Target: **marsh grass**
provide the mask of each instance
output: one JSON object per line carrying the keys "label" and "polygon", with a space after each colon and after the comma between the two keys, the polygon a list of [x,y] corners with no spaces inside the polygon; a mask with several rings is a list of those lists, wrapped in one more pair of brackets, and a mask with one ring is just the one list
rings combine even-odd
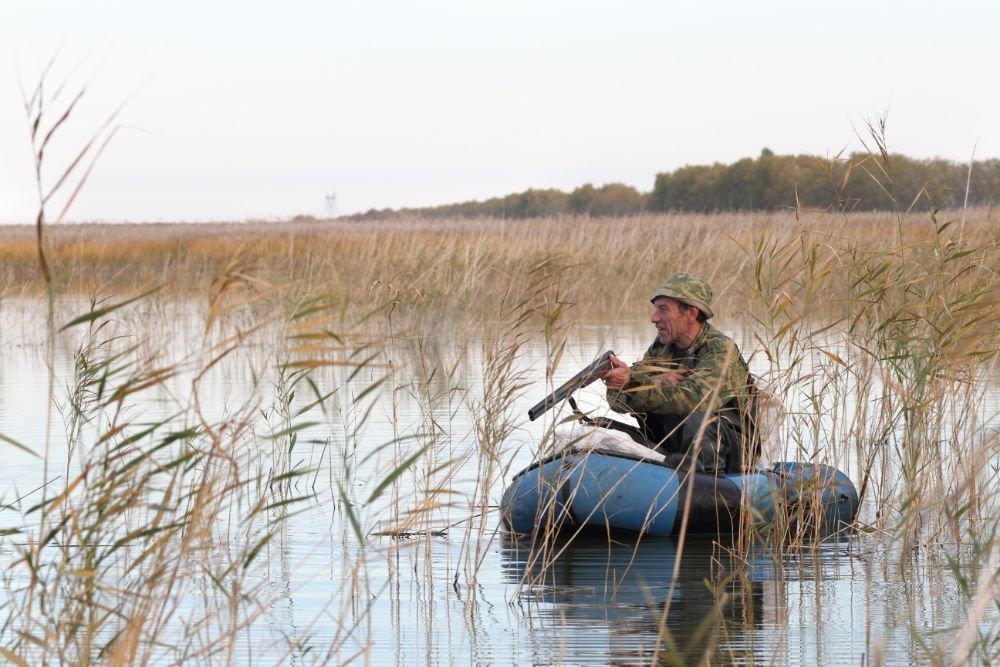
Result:
{"label": "marsh grass", "polygon": [[[325,294],[349,306],[369,303],[373,285],[399,294],[398,316],[428,312],[434,316],[483,318],[509,289],[526,290],[527,270],[543,261],[561,263],[574,278],[564,283],[563,298],[585,319],[645,316],[644,310],[633,311],[651,285],[679,266],[697,267],[715,288],[721,313],[743,312],[741,286],[753,284],[754,269],[748,247],[763,238],[777,252],[805,243],[817,253],[814,262],[848,261],[851,247],[892,252],[900,233],[907,244],[921,244],[935,237],[926,215],[903,215],[901,223],[890,213],[866,213],[848,218],[821,212],[780,212],[769,214],[662,215],[622,219],[567,218],[525,221],[476,220],[375,222],[113,225],[56,225],[47,231],[48,255],[62,268],[54,278],[59,293],[91,294],[94,290],[119,291],[138,285],[166,285],[166,295],[202,295],[238,254],[256,268],[255,277],[276,286],[280,294]],[[5,294],[40,293],[32,229],[25,227],[0,228],[0,284]],[[967,212],[963,244],[969,247],[995,245],[998,222],[989,208]],[[830,299],[833,306],[845,307],[846,273],[815,284],[814,299]],[[956,219],[957,213],[941,213],[943,221]]]}
{"label": "marsh grass", "polygon": [[[787,458],[822,461],[847,470],[858,483],[863,507],[858,548],[870,557],[875,553],[905,571],[911,561],[885,555],[887,551],[909,554],[921,551],[947,562],[971,612],[965,625],[951,642],[922,642],[927,658],[936,663],[962,664],[977,652],[985,664],[996,660],[996,625],[984,635],[979,627],[988,598],[995,605],[1000,596],[995,578],[979,579],[981,588],[971,588],[960,571],[976,574],[984,562],[995,562],[1000,511],[997,502],[998,465],[997,410],[983,401],[996,382],[998,332],[996,316],[1000,283],[996,235],[966,235],[956,215],[935,211],[918,222],[897,212],[894,232],[880,240],[861,235],[843,238],[833,234],[802,234],[796,242],[782,244],[762,233],[748,247],[754,275],[745,292],[753,305],[755,335],[770,365],[769,380],[780,388],[786,406],[796,405],[784,428]],[[892,189],[888,167],[868,175],[884,181],[887,193]],[[882,149],[872,162],[876,167],[886,159]]]}
{"label": "marsh grass", "polygon": [[[238,641],[267,616],[275,597],[252,573],[277,540],[285,540],[286,521],[317,497],[316,476],[298,453],[299,433],[321,422],[308,420],[317,414],[331,423],[338,389],[350,387],[353,395],[338,402],[348,414],[340,443],[345,479],[351,479],[349,447],[368,419],[363,401],[383,380],[359,390],[354,376],[381,366],[361,337],[345,330],[343,312],[322,299],[301,296],[277,301],[275,287],[260,276],[252,256],[239,247],[210,271],[216,273],[201,288],[208,296],[201,343],[191,351],[171,337],[136,331],[133,312],[152,303],[152,295],[171,281],[172,271],[164,269],[164,282],[145,284],[126,264],[91,285],[90,309],[74,317],[62,310],[75,267],[61,257],[51,257],[46,213],[64,187],[69,189],[55,222],[63,219],[114,133],[116,111],[48,187],[45,178],[46,153],[84,95],[82,90],[59,110],[60,86],[53,95],[45,95],[45,73],[36,89],[25,100],[34,151],[40,205],[32,239],[36,268],[31,279],[47,297],[48,425],[54,408],[60,408],[66,428],[67,457],[64,475],[50,476],[50,432],[37,449],[3,436],[4,442],[41,457],[43,485],[2,509],[22,515],[23,527],[3,531],[18,554],[7,573],[0,653],[13,664],[130,664],[238,661]],[[283,337],[270,343],[276,359],[251,370],[252,384],[220,412],[201,396],[203,381],[229,359],[245,354],[276,331]],[[344,569],[346,632],[333,635],[324,661],[339,661],[340,651],[366,653],[356,630],[370,620],[360,600],[368,592],[362,548],[359,558]],[[74,340],[73,373],[64,403],[57,398],[53,357],[56,344]],[[337,480],[342,514],[362,546],[367,529],[353,506],[353,489]],[[351,373],[338,387],[321,389],[312,375],[324,368],[345,368]],[[413,463],[392,468],[385,479],[373,482],[370,503]],[[308,649],[289,638],[285,657]],[[24,249],[16,244],[4,243],[8,261]],[[268,392],[262,384],[269,377],[274,381]],[[116,290],[127,297],[104,297]]]}
{"label": "marsh grass", "polygon": [[[445,534],[460,535],[466,555],[452,574],[473,619],[481,561],[496,520],[492,508],[514,455],[504,443],[519,419],[512,407],[523,385],[522,347],[531,336],[545,336],[550,377],[560,377],[560,360],[579,312],[572,306],[579,268],[570,263],[523,271],[534,280],[514,285],[478,323],[426,317],[405,300],[428,298],[413,287],[371,290],[358,327],[344,327],[345,313],[361,313],[360,303],[344,308],[343,296],[291,305],[272,277],[257,279],[255,261],[222,273],[204,302],[206,343],[196,358],[172,362],[114,331],[127,306],[80,322],[60,335],[78,335],[77,368],[65,419],[82,471],[42,506],[25,505],[24,535],[33,535],[21,563],[34,583],[9,604],[5,648],[13,658],[83,661],[85,655],[130,663],[164,658],[229,661],[274,600],[251,575],[254,565],[282,535],[285,520],[313,500],[318,479],[334,492],[344,539],[362,548],[344,563],[343,589],[331,600],[331,614],[344,620],[324,654],[337,661],[367,654],[373,619],[364,600],[385,593],[368,578],[367,561],[397,549],[424,550]],[[988,564],[996,559],[995,438],[980,420],[983,389],[992,381],[987,353],[995,335],[988,317],[994,249],[984,244],[966,255],[945,240],[909,244],[901,254],[859,244],[833,254],[830,234],[804,229],[790,245],[750,239],[747,266],[759,267],[760,279],[740,295],[754,314],[758,354],[770,358],[769,379],[792,410],[781,429],[789,458],[822,461],[848,470],[863,491],[866,534],[852,538],[859,557],[906,568],[896,548],[934,548],[968,600],[969,620],[947,640],[926,643],[927,656],[995,656],[995,634],[983,633],[977,621],[990,612],[997,583]],[[172,413],[151,421],[134,407],[144,394],[180,377],[198,376],[262,340],[266,358],[256,357],[264,403],[232,408],[225,418],[205,415],[197,390]],[[680,664],[697,643],[725,656],[726,631],[718,622],[739,577],[750,540],[721,553],[733,568],[715,580],[717,606],[696,635],[675,637],[664,619],[660,658]],[[371,462],[364,432],[375,397],[391,388],[421,406],[420,423],[400,424],[376,475],[356,476]],[[443,324],[483,345],[485,379],[481,393],[468,393],[462,344],[450,350],[440,344]],[[192,591],[189,570],[208,578],[218,593],[172,647],[178,615]],[[303,435],[321,422],[331,434],[323,475],[302,463]],[[787,527],[795,518],[762,535],[748,525],[744,534],[808,554],[817,544]],[[564,552],[539,538],[532,556],[537,579],[522,582],[525,591],[535,590]],[[473,417],[476,448],[456,446],[466,438],[449,424],[454,414],[468,410]],[[454,493],[471,462],[475,474],[469,497]],[[95,300],[88,317],[118,302]],[[159,291],[134,304],[158,307]],[[837,318],[829,315],[845,305],[855,309]],[[931,264],[944,247],[947,262]],[[456,526],[447,513],[468,517]]]}
{"label": "marsh grass", "polygon": [[[235,239],[228,259],[187,263],[174,256],[154,270],[128,269],[136,289],[177,269],[180,279],[126,307],[107,309],[127,299],[95,300],[80,322],[59,335],[77,335],[76,372],[63,418],[81,470],[44,503],[23,505],[29,539],[21,563],[31,580],[8,605],[5,652],[10,660],[86,661],[85,656],[128,663],[165,658],[230,661],[273,599],[249,573],[283,533],[286,519],[312,501],[322,480],[335,498],[343,539],[361,547],[344,561],[343,586],[330,605],[340,629],[323,651],[334,661],[367,655],[373,630],[368,600],[385,592],[369,579],[367,561],[399,549],[422,551],[424,567],[430,567],[432,542],[460,534],[465,556],[451,574],[473,621],[483,550],[496,526],[493,504],[515,456],[505,443],[519,421],[513,406],[524,389],[522,349],[532,339],[544,339],[549,381],[559,376],[574,326],[593,312],[629,318],[638,285],[653,284],[667,271],[684,267],[685,246],[626,277],[619,267],[637,249],[621,239],[676,233],[678,226],[729,227],[721,252],[733,274],[714,273],[723,304],[753,314],[753,350],[789,411],[780,430],[786,457],[827,463],[847,470],[863,492],[863,528],[847,547],[880,567],[908,567],[898,550],[933,549],[968,602],[968,621],[942,641],[927,642],[925,655],[936,661],[996,657],[996,634],[980,629],[996,598],[996,439],[983,412],[983,393],[993,380],[997,252],[988,215],[970,215],[961,241],[943,214],[902,224],[886,219],[752,220],[716,216],[619,221],[542,221],[539,228],[456,221],[450,242],[427,230],[347,230],[348,243],[338,249],[340,230],[308,232],[311,275],[292,277],[251,239]],[[143,395],[182,377],[203,377],[224,360],[262,344],[268,352],[254,363],[265,403],[233,406],[225,417],[206,415],[196,384],[173,413],[151,421],[134,407]],[[694,636],[674,637],[664,611],[658,659],[680,663],[696,643],[725,656],[719,615],[742,589],[740,564],[760,540],[778,545],[780,553],[813,553],[819,542],[793,530],[795,516],[761,534],[750,522],[737,542],[719,553],[731,567],[715,581],[717,605]],[[132,306],[155,309],[200,285],[203,290],[205,343],[194,357],[175,362],[115,330]],[[419,423],[402,424],[393,412],[395,439],[377,448],[388,455],[373,474],[365,430],[382,391],[420,405]],[[218,595],[202,607],[194,624],[177,634],[177,618],[192,590],[191,570],[211,581]],[[521,582],[524,591],[535,590],[565,552],[543,533],[531,552],[533,578]],[[468,346],[443,344],[456,336],[482,342],[484,382],[474,393],[466,383]],[[56,310],[84,280],[59,278],[65,265],[52,250]],[[305,455],[303,434],[321,424],[328,430],[324,459]],[[606,240],[606,252],[589,255],[566,242],[576,236]],[[450,422],[464,410],[471,414],[473,449]],[[321,271],[355,255],[365,259],[332,274]],[[456,492],[469,469],[475,471],[468,497]],[[8,282],[7,294],[32,291]]]}
{"label": "marsh grass", "polygon": [[[18,664],[105,661],[120,664],[189,661],[236,663],[276,598],[259,580],[259,564],[286,536],[285,522],[334,490],[323,487],[313,462],[341,472],[329,485],[337,490],[343,525],[358,546],[366,542],[371,518],[356,509],[374,501],[416,462],[391,461],[381,468],[385,476],[368,480],[364,497],[357,499],[352,467],[359,464],[352,444],[361,437],[370,407],[365,401],[379,385],[386,368],[373,360],[363,337],[334,331],[330,325],[344,323],[328,303],[310,301],[274,318],[252,318],[209,307],[201,344],[179,358],[180,341],[137,335],[127,311],[138,303],[94,301],[92,309],[63,326],[58,337],[80,338],[63,411],[69,452],[65,472],[51,483],[48,496],[31,495],[15,508],[24,516],[24,526],[11,535],[20,542],[5,605],[4,656]],[[354,629],[332,639],[327,660],[362,645],[367,613],[355,603],[369,594],[363,548],[344,571],[343,617]],[[220,366],[245,356],[250,360],[252,380],[224,410],[201,387]],[[301,451],[313,445],[299,437],[326,423],[330,463]],[[246,296],[230,295],[218,302],[246,304]],[[332,390],[323,372],[342,374]],[[210,583],[200,608],[196,591]],[[289,644],[289,655],[306,649]]]}

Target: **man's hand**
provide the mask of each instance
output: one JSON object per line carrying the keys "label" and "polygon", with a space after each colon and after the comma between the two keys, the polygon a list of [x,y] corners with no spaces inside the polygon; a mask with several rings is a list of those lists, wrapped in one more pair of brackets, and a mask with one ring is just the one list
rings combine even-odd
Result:
{"label": "man's hand", "polygon": [[630,377],[630,369],[627,364],[615,356],[611,356],[610,360],[612,364],[612,368],[601,376],[608,388],[616,390],[622,390],[629,383]]}

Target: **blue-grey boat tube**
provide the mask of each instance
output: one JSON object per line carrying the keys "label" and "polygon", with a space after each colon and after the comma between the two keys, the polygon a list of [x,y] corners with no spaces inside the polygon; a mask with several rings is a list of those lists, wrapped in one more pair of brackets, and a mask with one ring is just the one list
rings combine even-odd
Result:
{"label": "blue-grey boat tube", "polygon": [[[744,512],[750,512],[752,521],[763,528],[780,515],[796,523],[798,528],[809,526],[825,536],[853,522],[858,508],[858,496],[852,481],[839,470],[820,464],[787,462],[775,464],[771,469],[746,474],[717,476],[676,470],[656,463],[593,451],[571,451],[537,462],[517,474],[501,499],[501,517],[508,530],[519,533],[546,533],[589,528],[656,535],[701,534],[727,534],[735,531]],[[682,510],[690,502],[688,512]]]}

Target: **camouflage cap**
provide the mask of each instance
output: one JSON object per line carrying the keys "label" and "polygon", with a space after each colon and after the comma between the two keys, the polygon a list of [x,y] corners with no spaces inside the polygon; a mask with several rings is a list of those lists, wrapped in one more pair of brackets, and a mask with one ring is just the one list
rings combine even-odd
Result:
{"label": "camouflage cap", "polygon": [[703,279],[686,272],[674,274],[667,278],[650,299],[653,301],[659,297],[668,297],[697,308],[705,315],[706,319],[713,317],[713,312],[710,306],[713,295],[711,288]]}

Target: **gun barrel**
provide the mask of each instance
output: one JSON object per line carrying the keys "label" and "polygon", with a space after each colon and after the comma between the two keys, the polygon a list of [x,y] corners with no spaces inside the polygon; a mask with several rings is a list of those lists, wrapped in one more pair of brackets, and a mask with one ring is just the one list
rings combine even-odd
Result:
{"label": "gun barrel", "polygon": [[583,369],[534,406],[528,412],[529,420],[533,421],[545,412],[567,398],[576,390],[586,386],[595,381],[611,367],[610,357],[614,355],[613,350],[608,350],[598,359]]}

